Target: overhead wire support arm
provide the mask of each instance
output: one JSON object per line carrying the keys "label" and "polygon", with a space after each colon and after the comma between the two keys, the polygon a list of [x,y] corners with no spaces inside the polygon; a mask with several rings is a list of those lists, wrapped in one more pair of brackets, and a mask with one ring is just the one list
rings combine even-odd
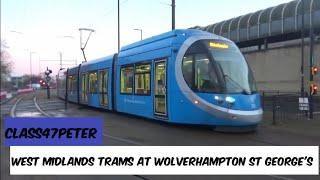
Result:
{"label": "overhead wire support arm", "polygon": [[[84,28],[79,28],[80,34],[80,48],[82,52],[85,62],[87,61],[84,50],[85,50],[85,49],[90,38],[92,33],[96,31],[94,29]],[[89,34],[87,39],[83,47],[82,38],[82,31],[89,31]]]}

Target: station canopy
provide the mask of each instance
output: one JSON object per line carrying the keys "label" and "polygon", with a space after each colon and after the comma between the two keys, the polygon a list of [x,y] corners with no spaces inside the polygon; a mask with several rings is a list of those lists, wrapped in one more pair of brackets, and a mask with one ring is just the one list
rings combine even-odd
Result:
{"label": "station canopy", "polygon": [[[312,26],[315,33],[320,33],[320,0],[295,0],[287,3],[261,10],[220,22],[203,27],[197,26],[192,28],[206,31],[223,36],[234,41],[239,45],[245,46],[261,44],[262,40],[267,39],[275,42],[289,40],[297,38],[300,36],[302,27],[302,15],[304,12],[304,26],[306,31]],[[305,6],[302,8],[302,3]]]}

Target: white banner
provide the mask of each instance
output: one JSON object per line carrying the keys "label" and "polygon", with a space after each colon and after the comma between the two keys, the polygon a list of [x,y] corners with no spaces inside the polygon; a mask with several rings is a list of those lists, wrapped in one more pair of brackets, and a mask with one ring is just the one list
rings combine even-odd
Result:
{"label": "white banner", "polygon": [[10,174],[15,175],[130,175],[134,174],[147,175],[180,175],[184,174],[209,175],[243,175],[247,174],[262,175],[319,175],[319,146],[10,146]]}

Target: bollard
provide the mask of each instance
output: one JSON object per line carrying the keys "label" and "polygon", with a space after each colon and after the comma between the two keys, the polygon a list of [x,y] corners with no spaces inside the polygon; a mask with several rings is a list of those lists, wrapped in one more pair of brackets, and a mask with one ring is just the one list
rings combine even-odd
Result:
{"label": "bollard", "polygon": [[314,111],[313,106],[313,97],[311,94],[309,97],[309,119],[313,119],[313,109]]}

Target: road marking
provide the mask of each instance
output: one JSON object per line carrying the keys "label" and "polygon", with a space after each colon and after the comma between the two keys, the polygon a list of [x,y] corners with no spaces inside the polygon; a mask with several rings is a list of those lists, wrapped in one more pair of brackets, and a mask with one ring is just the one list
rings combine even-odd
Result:
{"label": "road marking", "polygon": [[103,133],[103,136],[108,137],[112,139],[124,142],[135,145],[140,146],[146,146],[144,144],[136,142],[126,139],[118,137],[113,136]]}

